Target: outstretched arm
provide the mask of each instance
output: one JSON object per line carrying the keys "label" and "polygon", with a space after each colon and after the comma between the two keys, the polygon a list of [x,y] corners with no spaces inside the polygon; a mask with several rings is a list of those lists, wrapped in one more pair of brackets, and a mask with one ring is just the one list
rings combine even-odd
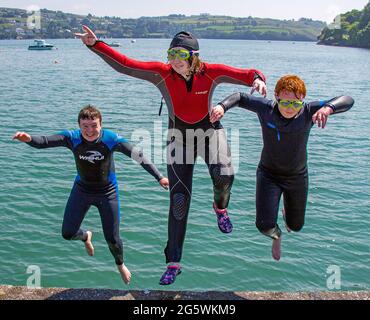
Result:
{"label": "outstretched arm", "polygon": [[76,34],[88,48],[98,55],[115,70],[121,73],[150,82],[157,86],[163,81],[163,72],[165,72],[167,67],[163,62],[146,62],[137,60],[130,58],[116,50],[115,50],[102,41],[99,40],[91,29],[86,26],[83,26],[84,33],[76,33]]}
{"label": "outstretched arm", "polygon": [[134,160],[138,163],[150,174],[158,181],[163,188],[168,189],[169,184],[168,179],[163,176],[152,162],[143,155],[142,151],[136,148],[128,142],[119,142],[115,147],[114,151],[118,151],[121,152]]}
{"label": "outstretched arm", "polygon": [[257,113],[261,112],[272,106],[272,101],[261,97],[256,97],[250,94],[240,93],[234,93],[226,98],[221,102],[214,107],[211,112],[210,119],[211,123],[218,121],[223,117],[225,112],[233,108],[238,106],[247,110]]}
{"label": "outstretched arm", "polygon": [[265,97],[267,93],[266,79],[262,72],[256,69],[245,69],[237,68],[230,66],[222,64],[208,64],[210,75],[213,79],[216,85],[222,83],[227,83],[243,85],[251,86],[252,88],[251,95],[255,90]]}
{"label": "outstretched arm", "polygon": [[336,114],[348,111],[353,105],[354,104],[354,100],[352,97],[348,96],[338,96],[325,103],[326,106],[328,106],[333,109],[334,112],[332,113]]}
{"label": "outstretched arm", "polygon": [[349,96],[340,96],[332,99],[328,101],[314,102],[309,104],[309,110],[311,114],[313,114],[312,118],[312,122],[318,125],[318,127],[325,128],[328,118],[331,114],[335,114],[345,112],[349,110],[353,106],[354,102],[353,98]]}
{"label": "outstretched arm", "polygon": [[59,146],[69,147],[69,141],[67,137],[63,135],[60,134],[48,136],[32,136],[25,132],[16,132],[14,136],[13,135],[13,140],[18,140],[22,142],[24,142],[33,147],[36,148],[40,149],[44,148],[61,147]]}

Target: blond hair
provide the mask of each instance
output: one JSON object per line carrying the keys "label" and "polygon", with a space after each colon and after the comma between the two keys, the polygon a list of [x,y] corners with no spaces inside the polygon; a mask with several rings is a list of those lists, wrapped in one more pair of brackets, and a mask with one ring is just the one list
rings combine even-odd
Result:
{"label": "blond hair", "polygon": [[189,60],[190,67],[189,70],[188,76],[189,76],[193,75],[197,73],[201,70],[202,62],[198,55],[193,55]]}

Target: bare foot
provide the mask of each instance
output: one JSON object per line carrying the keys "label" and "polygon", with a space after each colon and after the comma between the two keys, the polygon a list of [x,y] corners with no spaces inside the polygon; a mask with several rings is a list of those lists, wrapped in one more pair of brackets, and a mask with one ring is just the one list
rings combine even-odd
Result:
{"label": "bare foot", "polygon": [[288,226],[286,220],[286,215],[285,208],[283,208],[282,211],[283,219],[285,223],[286,230],[290,233],[292,231]]}
{"label": "bare foot", "polygon": [[90,231],[86,231],[87,235],[87,239],[84,243],[86,250],[89,256],[93,256],[94,254],[94,248],[91,241],[92,239],[92,232]]}
{"label": "bare foot", "polygon": [[120,272],[122,280],[127,284],[129,284],[131,279],[131,273],[128,269],[124,264],[120,265],[117,265],[118,271]]}
{"label": "bare foot", "polygon": [[281,257],[281,237],[277,238],[279,239],[273,239],[272,248],[272,255],[275,260],[279,261]]}

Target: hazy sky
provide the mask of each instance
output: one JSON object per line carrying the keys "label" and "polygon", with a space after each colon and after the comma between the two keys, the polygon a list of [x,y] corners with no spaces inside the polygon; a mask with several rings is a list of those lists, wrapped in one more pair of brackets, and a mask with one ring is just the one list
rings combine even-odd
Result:
{"label": "hazy sky", "polygon": [[54,1],[48,0],[34,0],[29,1],[21,0],[0,0],[0,7],[6,7],[26,9],[32,5],[53,10],[59,10],[70,13],[86,14],[90,13],[99,16],[116,16],[124,18],[136,18],[142,16],[156,16],[172,14],[183,14],[187,15],[204,13],[208,13],[216,15],[227,15],[237,17],[244,17],[248,16],[259,17],[268,17],[280,19],[298,19],[302,17],[331,22],[337,14],[346,12],[355,9],[362,9],[369,0],[307,0],[303,1],[289,0],[259,0],[255,1],[247,0],[138,0],[58,0]]}

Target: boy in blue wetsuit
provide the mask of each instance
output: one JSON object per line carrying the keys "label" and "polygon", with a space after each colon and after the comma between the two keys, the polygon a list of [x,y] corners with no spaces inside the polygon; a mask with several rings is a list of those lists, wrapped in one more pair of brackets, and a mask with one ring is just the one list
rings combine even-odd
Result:
{"label": "boy in blue wetsuit", "polygon": [[304,83],[298,76],[289,75],[281,78],[277,83],[275,89],[275,100],[270,100],[263,98],[258,98],[248,94],[236,93],[228,97],[212,109],[210,122],[218,121],[224,115],[225,111],[237,106],[257,113],[262,128],[263,142],[263,149],[257,171],[256,196],[256,225],[259,231],[273,239],[272,250],[272,255],[275,260],[279,260],[281,255],[281,231],[277,223],[279,204],[282,194],[284,199],[283,215],[288,232],[293,231],[299,232],[304,224],[304,220],[308,191],[307,146],[310,131],[315,122],[320,127],[324,128],[329,115],[347,111],[353,106],[354,100],[348,96],[340,96],[327,101],[319,101],[308,103],[302,102],[306,95],[306,88]]}
{"label": "boy in blue wetsuit", "polygon": [[102,129],[102,116],[98,109],[89,105],[82,109],[79,114],[78,119],[80,130],[70,131],[64,131],[58,134],[49,136],[32,136],[24,132],[17,132],[13,138],[36,148],[67,147],[73,152],[77,170],[77,176],[65,209],[62,231],[63,238],[67,240],[80,240],[84,242],[88,254],[93,257],[94,249],[91,241],[93,232],[80,229],[83,220],[90,206],[96,206],[100,212],[104,235],[122,278],[125,283],[129,283],[132,275],[123,262],[123,247],[119,232],[120,215],[119,206],[118,186],[116,178],[113,154],[116,150],[135,160],[149,173],[156,179],[163,188],[168,189],[169,182],[167,178],[163,177],[156,167],[126,140],[113,132]]}

